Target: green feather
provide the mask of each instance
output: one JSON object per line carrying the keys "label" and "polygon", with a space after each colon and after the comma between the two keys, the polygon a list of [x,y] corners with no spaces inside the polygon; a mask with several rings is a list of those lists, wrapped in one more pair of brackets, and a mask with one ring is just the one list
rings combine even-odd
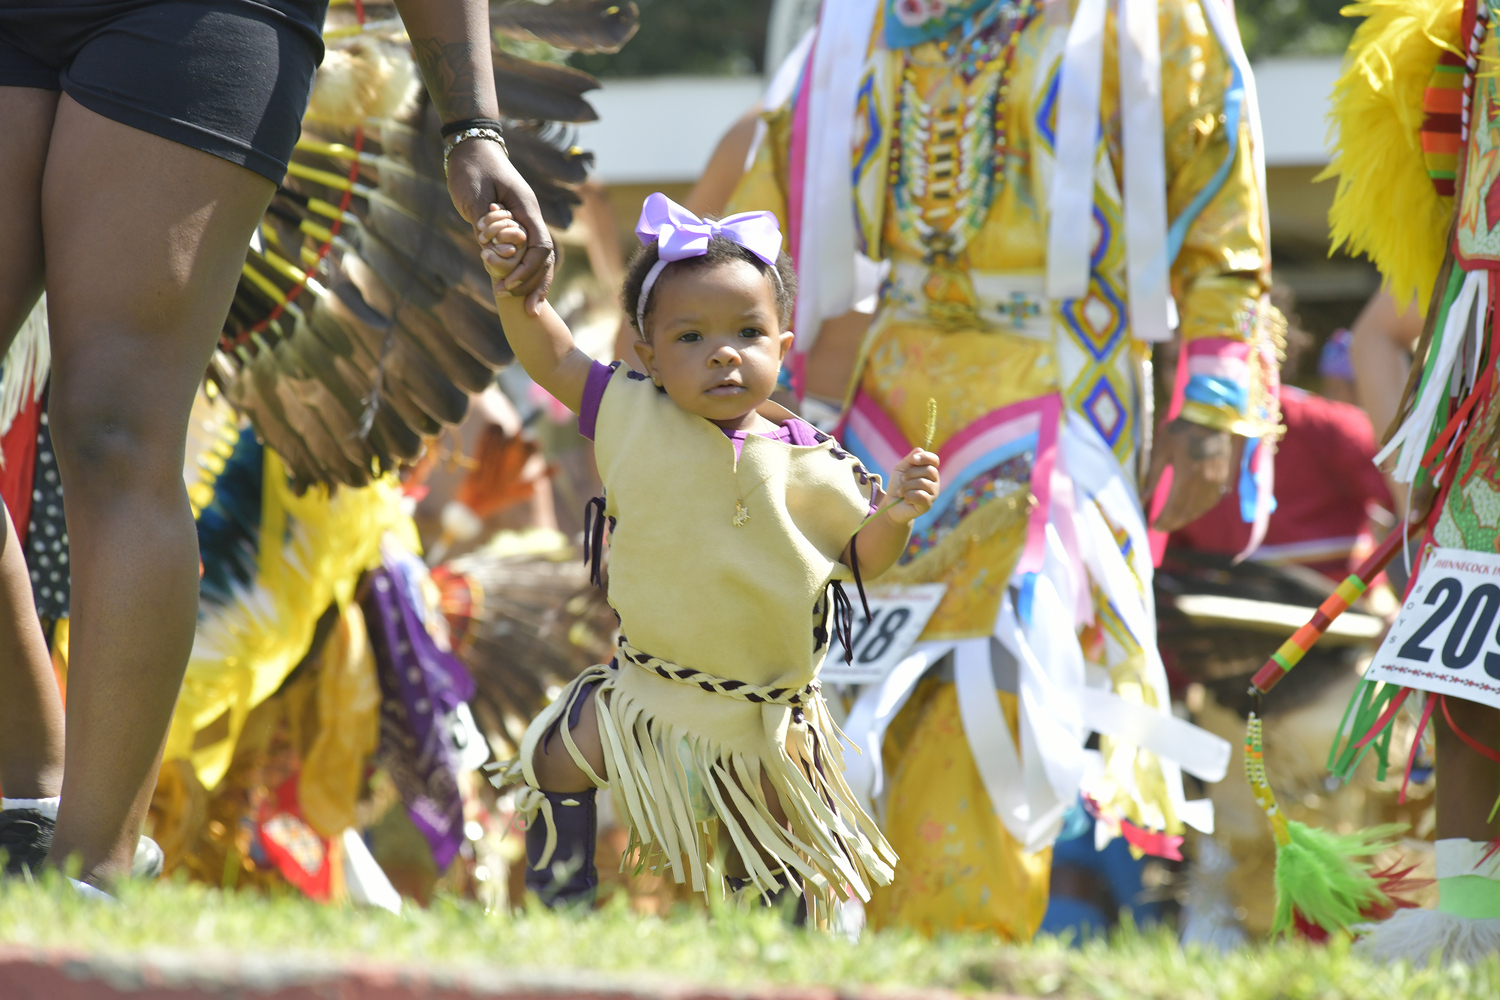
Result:
{"label": "green feather", "polygon": [[1398,825],[1379,826],[1349,834],[1337,834],[1290,820],[1287,825],[1291,842],[1277,849],[1275,878],[1276,906],[1272,929],[1273,936],[1291,930],[1294,909],[1307,920],[1334,934],[1355,923],[1368,908],[1390,902],[1372,872],[1369,859],[1387,846],[1390,839],[1404,828]]}

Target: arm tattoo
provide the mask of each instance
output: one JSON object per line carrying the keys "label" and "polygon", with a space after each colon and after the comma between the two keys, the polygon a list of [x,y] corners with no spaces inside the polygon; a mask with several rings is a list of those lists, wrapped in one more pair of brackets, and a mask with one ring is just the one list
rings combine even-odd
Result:
{"label": "arm tattoo", "polygon": [[476,60],[484,57],[470,41],[446,42],[436,38],[413,38],[412,43],[415,56],[434,103],[444,121],[483,116],[486,103],[479,91],[475,65]]}

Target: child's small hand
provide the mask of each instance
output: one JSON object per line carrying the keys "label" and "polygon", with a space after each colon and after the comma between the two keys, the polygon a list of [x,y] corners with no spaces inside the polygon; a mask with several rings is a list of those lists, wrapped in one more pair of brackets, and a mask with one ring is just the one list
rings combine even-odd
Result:
{"label": "child's small hand", "polygon": [[937,454],[916,447],[897,464],[891,472],[888,495],[901,501],[889,509],[889,515],[897,524],[908,524],[929,510],[939,492],[940,486],[939,468],[940,460]]}
{"label": "child's small hand", "polygon": [[481,247],[481,260],[492,279],[493,288],[497,297],[505,296],[510,293],[504,288],[505,280],[519,264],[527,239],[527,233],[514,219],[510,213],[496,205],[490,205],[490,211],[475,224],[476,234]]}

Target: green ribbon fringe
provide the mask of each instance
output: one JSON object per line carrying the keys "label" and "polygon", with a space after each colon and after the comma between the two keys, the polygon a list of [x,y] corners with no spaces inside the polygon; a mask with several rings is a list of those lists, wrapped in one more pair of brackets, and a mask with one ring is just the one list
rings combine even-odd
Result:
{"label": "green ribbon fringe", "polygon": [[1389,765],[1389,754],[1394,728],[1394,716],[1379,737],[1363,748],[1356,748],[1355,743],[1364,737],[1401,689],[1399,685],[1382,683],[1378,681],[1363,680],[1348,705],[1338,731],[1339,735],[1331,745],[1327,765],[1329,771],[1346,783],[1367,754],[1374,750],[1376,754],[1377,768],[1376,780],[1385,781]]}

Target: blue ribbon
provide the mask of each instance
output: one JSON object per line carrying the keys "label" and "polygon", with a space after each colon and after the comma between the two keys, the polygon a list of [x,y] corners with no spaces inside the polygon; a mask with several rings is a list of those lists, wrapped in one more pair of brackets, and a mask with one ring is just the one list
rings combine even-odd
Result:
{"label": "blue ribbon", "polygon": [[[1242,458],[1238,489],[1240,500],[1240,509],[1242,520],[1246,523],[1254,523],[1258,510],[1258,487],[1251,466],[1254,455],[1260,443],[1261,438],[1252,438],[1246,444]],[[1279,505],[1274,495],[1270,499],[1270,508],[1267,515],[1274,513]]]}
{"label": "blue ribbon", "polygon": [[1032,616],[1035,588],[1037,577],[1036,572],[1026,572],[1022,577],[1017,604],[1017,612],[1023,624],[1030,626],[1032,622]]}
{"label": "blue ribbon", "polygon": [[1184,398],[1204,405],[1230,407],[1238,414],[1243,414],[1248,404],[1247,387],[1231,380],[1215,376],[1199,374],[1190,378],[1184,392]]}

